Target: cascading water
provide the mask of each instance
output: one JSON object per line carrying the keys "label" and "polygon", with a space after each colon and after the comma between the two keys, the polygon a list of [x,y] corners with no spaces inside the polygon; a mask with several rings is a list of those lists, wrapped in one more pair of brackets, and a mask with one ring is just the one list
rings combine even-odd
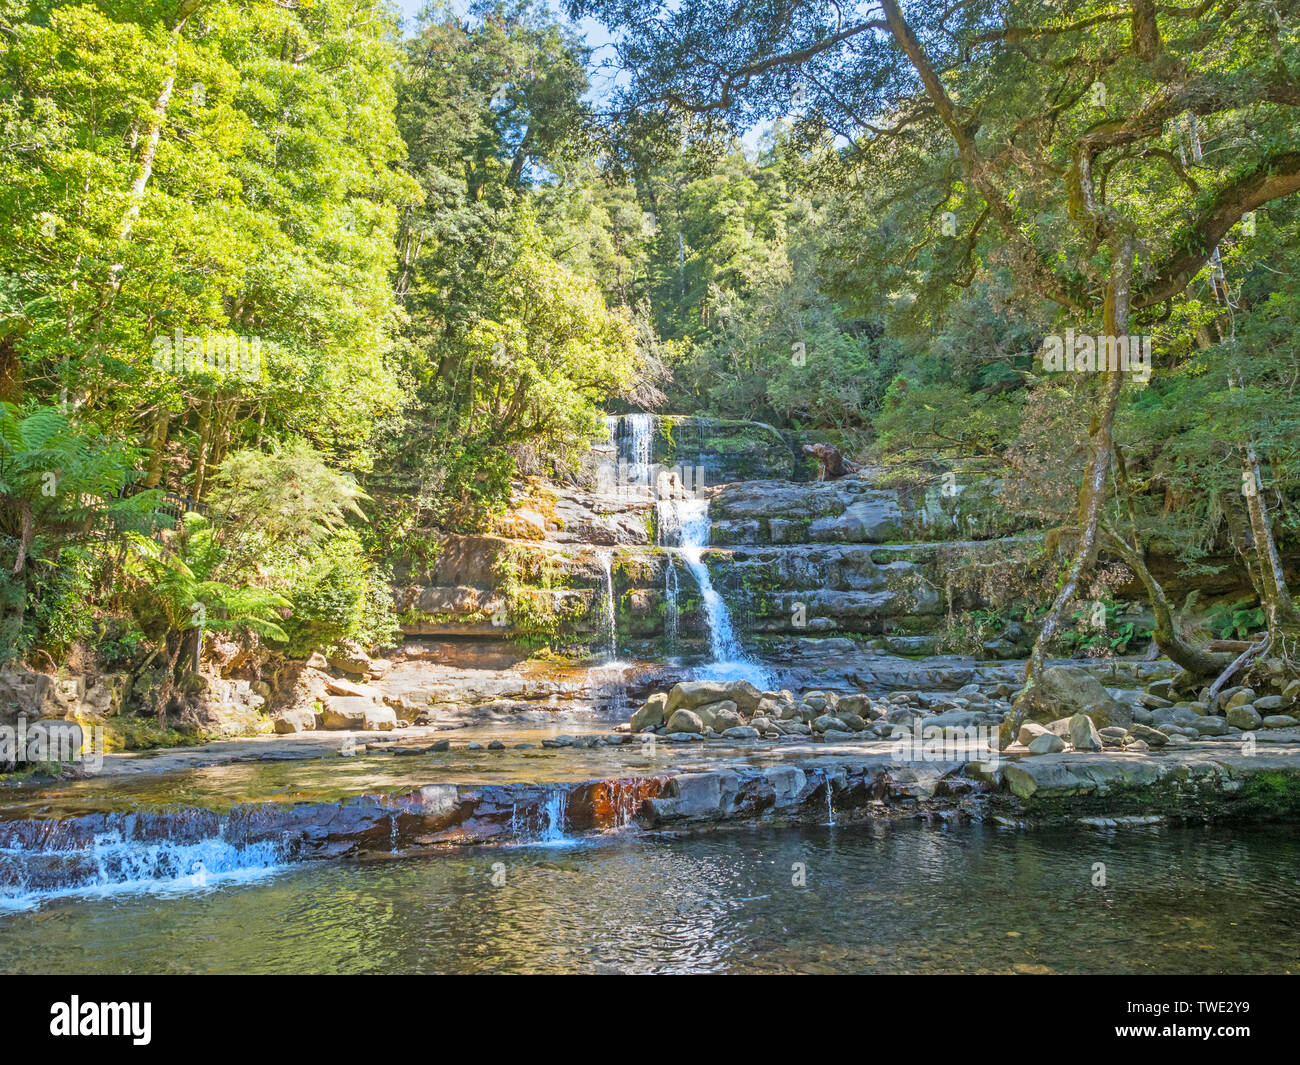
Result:
{"label": "cascading water", "polygon": [[763,690],[769,686],[769,679],[765,669],[747,658],[736,635],[729,610],[721,595],[714,589],[709,571],[701,556],[709,543],[710,524],[707,499],[681,498],[661,498],[656,502],[661,540],[682,559],[697,583],[703,600],[709,629],[712,660],[706,668],[707,679],[726,680],[746,680]]}
{"label": "cascading water", "polygon": [[[708,500],[692,496],[702,486],[703,471],[697,468],[690,478],[680,471],[661,472],[654,462],[655,416],[641,413],[606,418],[611,442],[616,446],[617,473],[606,480],[616,495],[631,493],[651,496],[655,501],[660,544],[672,552],[665,574],[665,641],[670,650],[677,641],[679,583],[673,558],[680,557],[696,581],[704,603],[710,636],[711,663],[705,668],[708,678],[722,680],[747,680],[761,688],[769,687],[769,677],[764,669],[744,654],[725,601],[713,586],[707,566],[701,556],[709,544]],[[608,651],[610,658],[616,658],[615,617],[609,556],[601,555],[605,573],[607,630],[612,634]]]}
{"label": "cascading water", "polygon": [[670,655],[676,653],[678,641],[678,615],[679,581],[674,557],[671,553],[667,558],[665,569],[664,635],[666,649]]}
{"label": "cascading water", "polygon": [[606,420],[611,441],[615,444],[617,469],[610,480],[615,487],[615,494],[622,495],[630,494],[646,496],[653,494],[656,471],[653,466],[653,445],[655,418],[651,414],[639,413],[619,417],[609,416]]}
{"label": "cascading water", "polygon": [[568,789],[563,784],[546,789],[537,803],[530,803],[521,809],[518,803],[513,807],[510,826],[511,835],[532,845],[543,844],[557,845],[574,842],[565,835],[567,817]]}
{"label": "cascading water", "polygon": [[79,894],[204,888],[217,881],[248,879],[269,874],[290,860],[289,848],[283,841],[270,839],[248,840],[224,818],[205,811],[183,811],[179,814],[149,817],[135,814],[107,813],[92,832],[85,823],[25,821],[0,825],[0,909],[25,908],[51,898]]}
{"label": "cascading water", "polygon": [[[610,440],[615,446],[615,461],[613,469],[607,467],[602,471],[603,493],[618,497],[632,495],[649,497],[653,492],[657,472],[653,465],[654,416],[647,414],[633,414],[624,416],[606,416]],[[604,584],[603,626],[606,639],[605,664],[594,672],[606,674],[601,683],[610,713],[621,718],[626,716],[627,697],[623,664],[618,659],[617,636],[617,619],[612,572],[613,552],[599,552]]]}
{"label": "cascading water", "polygon": [[612,552],[600,552],[600,559],[603,571],[605,600],[604,607],[604,618],[607,637],[607,650],[609,661],[617,660],[617,629],[612,572]]}

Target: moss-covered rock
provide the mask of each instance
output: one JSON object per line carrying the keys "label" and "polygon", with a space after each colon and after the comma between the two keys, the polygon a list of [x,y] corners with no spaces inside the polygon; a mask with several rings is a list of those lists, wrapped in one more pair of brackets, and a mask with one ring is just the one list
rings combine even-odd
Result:
{"label": "moss-covered rock", "polygon": [[656,422],[654,461],[668,467],[702,467],[707,485],[757,479],[792,479],[795,473],[796,459],[792,445],[772,426],[760,422],[694,417],[660,417]]}

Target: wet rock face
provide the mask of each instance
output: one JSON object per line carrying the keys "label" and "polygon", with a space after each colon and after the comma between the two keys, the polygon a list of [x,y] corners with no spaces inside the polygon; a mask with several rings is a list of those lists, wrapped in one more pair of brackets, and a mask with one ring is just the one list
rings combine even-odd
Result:
{"label": "wet rock face", "polygon": [[997,500],[998,482],[981,481],[966,485],[939,482],[929,485],[884,487],[869,469],[835,481],[800,483],[785,481],[753,481],[723,485],[711,504],[715,542],[729,544],[882,543],[903,540],[926,542],[1003,537],[1024,529]]}
{"label": "wet rock face", "polygon": [[[996,481],[947,481],[893,487],[871,469],[831,482],[794,482],[793,446],[770,427],[757,423],[657,417],[647,464],[642,439],[637,466],[616,467],[632,479],[589,488],[532,484],[520,490],[516,510],[522,525],[498,524],[497,535],[447,536],[433,561],[395,560],[395,597],[404,633],[414,636],[541,636],[576,647],[605,638],[611,595],[620,642],[707,638],[707,626],[692,576],[656,543],[657,509],[647,469],[690,469],[690,481],[710,496],[711,548],[702,555],[715,585],[746,634],[845,632],[881,635],[891,630],[897,654],[933,652],[930,634],[947,605],[937,590],[954,551],[977,556],[1015,549],[1016,544],[997,539],[1019,531],[998,501]],[[622,444],[597,446],[602,462],[631,463]],[[993,657],[1018,657],[1015,640],[1003,640]],[[983,604],[962,602],[950,605],[963,610]]]}
{"label": "wet rock face", "polygon": [[654,451],[654,460],[666,466],[701,467],[709,485],[767,478],[792,479],[803,464],[797,460],[795,449],[774,427],[759,422],[689,417],[661,417],[656,419]]}

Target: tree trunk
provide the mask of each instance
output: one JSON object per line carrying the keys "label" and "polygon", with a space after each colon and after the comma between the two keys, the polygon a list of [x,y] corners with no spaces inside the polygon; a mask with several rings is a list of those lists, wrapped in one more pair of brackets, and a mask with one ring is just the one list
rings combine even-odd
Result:
{"label": "tree trunk", "polygon": [[[175,672],[182,650],[184,642],[183,634],[178,634],[169,632],[165,638],[168,646],[168,655],[163,679],[159,689],[155,710],[157,716],[160,721],[165,719],[168,705],[175,691]],[[171,642],[175,636],[175,643]]]}
{"label": "tree trunk", "polygon": [[1257,455],[1253,446],[1242,447],[1243,494],[1258,563],[1259,589],[1269,631],[1277,643],[1283,631],[1295,632],[1300,627],[1300,620],[1286,584],[1282,563],[1272,532],[1266,503],[1263,498],[1262,477]]}
{"label": "tree trunk", "polygon": [[[118,239],[125,241],[130,237],[140,213],[145,192],[151,176],[163,128],[173,93],[179,60],[179,41],[187,21],[207,0],[181,0],[169,29],[170,43],[162,85],[146,120],[146,127],[130,190],[128,203],[119,226]],[[97,332],[121,289],[123,265],[116,262],[110,269],[107,287],[100,297],[92,325],[92,332]]]}
{"label": "tree trunk", "polygon": [[145,488],[157,488],[161,482],[163,472],[164,450],[168,437],[169,421],[169,412],[161,403],[156,414],[149,444],[149,456],[145,478],[143,483]]}
{"label": "tree trunk", "polygon": [[206,476],[207,460],[211,441],[213,420],[213,398],[209,395],[204,401],[201,411],[198,447],[192,485],[193,498],[196,502],[201,498]]}
{"label": "tree trunk", "polygon": [[1159,650],[1181,667],[1197,677],[1216,676],[1228,662],[1226,658],[1208,653],[1185,641],[1178,633],[1174,622],[1172,608],[1161,586],[1151,573],[1140,553],[1112,533],[1107,538],[1110,545],[1126,564],[1133,569],[1146,590],[1156,621],[1153,639]]}
{"label": "tree trunk", "polygon": [[12,573],[15,578],[22,578],[27,558],[34,536],[34,519],[30,501],[24,498],[19,501],[20,515],[20,533],[15,562]]}
{"label": "tree trunk", "polygon": [[[1026,688],[1032,688],[1042,669],[1050,644],[1059,631],[1068,606],[1076,598],[1079,582],[1095,560],[1098,544],[1098,533],[1113,449],[1113,424],[1123,383],[1123,371],[1115,370],[1102,374],[1102,392],[1090,431],[1091,459],[1080,491],[1079,536],[1074,555],[1053,603],[1043,621],[1026,669]],[[1103,318],[1105,334],[1116,338],[1128,336],[1130,288],[1134,257],[1134,243],[1129,236],[1120,240],[1107,291]]]}

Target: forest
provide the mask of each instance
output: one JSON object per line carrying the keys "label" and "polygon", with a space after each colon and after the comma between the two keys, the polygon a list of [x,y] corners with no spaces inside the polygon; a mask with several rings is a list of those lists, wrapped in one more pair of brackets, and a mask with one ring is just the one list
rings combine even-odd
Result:
{"label": "forest", "polygon": [[[795,443],[820,442],[901,480],[996,478],[1005,509],[1044,531],[1008,586],[987,594],[1036,626],[1028,689],[1078,608],[1117,565],[1143,589],[1156,647],[1193,676],[1221,684],[1265,656],[1300,670],[1300,616],[1291,594],[1300,539],[1300,13],[1284,0],[973,0],[828,4],[794,0],[589,0],[431,5],[411,23],[377,0],[0,0],[0,658],[46,672],[89,660],[134,673],[154,713],[178,721],[208,633],[224,633],[293,659],[351,641],[376,649],[396,639],[391,546],[490,529],[523,479],[571,480],[609,414],[656,412],[764,422]],[[1198,585],[1242,590],[1208,617],[1197,605]],[[596,47],[574,20],[604,26],[610,43]]]}

